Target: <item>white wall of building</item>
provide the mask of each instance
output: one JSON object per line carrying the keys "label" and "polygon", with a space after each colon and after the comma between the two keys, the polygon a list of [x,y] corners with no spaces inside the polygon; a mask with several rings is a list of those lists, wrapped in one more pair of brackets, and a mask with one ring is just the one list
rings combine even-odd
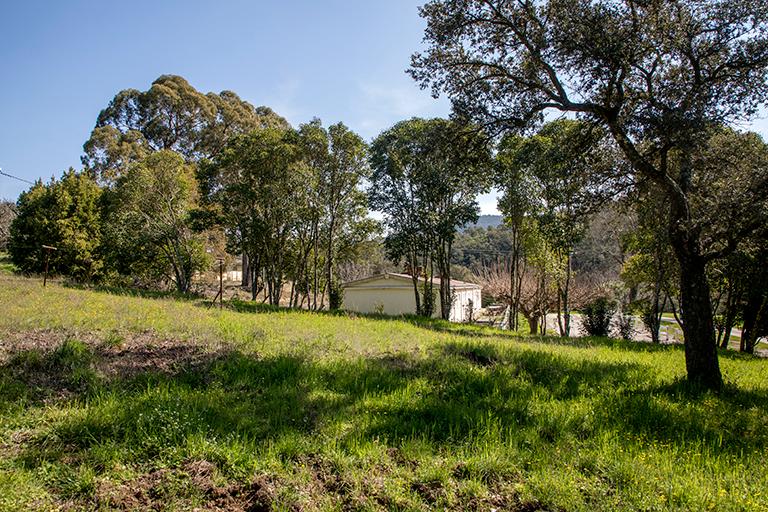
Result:
{"label": "white wall of building", "polygon": [[[372,313],[379,312],[394,316],[408,314],[414,314],[416,308],[412,283],[405,279],[391,277],[383,275],[371,280],[365,280],[345,286],[344,295],[344,309],[364,313]],[[455,298],[451,309],[450,320],[456,322],[463,322],[468,320],[469,313],[468,306],[471,299],[473,312],[481,307],[481,291],[479,287],[464,288],[460,287],[453,287]],[[439,296],[435,312],[433,317],[440,317]]]}

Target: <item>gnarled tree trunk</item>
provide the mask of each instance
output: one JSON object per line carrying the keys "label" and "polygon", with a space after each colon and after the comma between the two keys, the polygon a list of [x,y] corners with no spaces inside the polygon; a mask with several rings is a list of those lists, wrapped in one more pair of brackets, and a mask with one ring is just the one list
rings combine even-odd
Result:
{"label": "gnarled tree trunk", "polygon": [[719,389],[722,385],[722,378],[719,366],[709,286],[705,271],[706,262],[699,252],[698,241],[695,236],[689,233],[672,232],[672,244],[680,266],[680,281],[682,325],[685,342],[686,367],[689,381],[695,382],[711,389]]}

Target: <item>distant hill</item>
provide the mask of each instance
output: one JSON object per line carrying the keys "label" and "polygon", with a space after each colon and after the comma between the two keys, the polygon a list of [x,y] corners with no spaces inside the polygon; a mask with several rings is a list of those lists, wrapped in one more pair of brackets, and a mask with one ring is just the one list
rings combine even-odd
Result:
{"label": "distant hill", "polygon": [[479,227],[483,228],[496,227],[503,223],[503,216],[499,215],[481,215],[476,223],[467,225],[464,229]]}

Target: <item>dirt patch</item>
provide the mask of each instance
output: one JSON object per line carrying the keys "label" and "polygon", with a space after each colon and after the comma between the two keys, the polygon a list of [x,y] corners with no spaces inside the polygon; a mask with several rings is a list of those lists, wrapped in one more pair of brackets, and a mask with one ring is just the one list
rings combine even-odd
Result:
{"label": "dirt patch", "polygon": [[396,447],[391,447],[387,449],[387,454],[394,463],[400,466],[404,466],[410,468],[408,469],[413,469],[419,467],[419,461],[406,457],[402,450]]}
{"label": "dirt patch", "polygon": [[414,491],[428,504],[433,505],[441,498],[445,496],[445,490],[441,482],[434,481],[428,482],[413,482],[410,487]]}
{"label": "dirt patch", "polygon": [[310,495],[317,495],[321,496],[330,494],[336,496],[342,506],[342,510],[351,510],[356,509],[355,505],[358,501],[359,497],[355,496],[354,489],[354,485],[341,474],[335,464],[328,460],[316,455],[311,454],[298,459],[309,469],[314,481],[307,490]]}
{"label": "dirt patch", "polygon": [[212,347],[198,342],[160,337],[151,332],[123,334],[107,333],[79,333],[49,330],[34,330],[24,332],[0,334],[0,378],[7,383],[5,393],[7,398],[23,398],[44,403],[52,403],[69,400],[102,384],[131,378],[144,373],[161,374],[172,376],[187,372],[197,372],[203,376],[207,375],[205,369],[228,355],[232,349],[227,346]]}
{"label": "dirt patch", "polygon": [[402,355],[396,355],[388,354],[376,358],[372,357],[371,359],[385,368],[391,370],[403,372],[413,369],[413,362]]}
{"label": "dirt patch", "polygon": [[6,332],[0,333],[0,363],[4,363],[8,361],[12,355],[25,351],[37,351],[44,352],[51,351],[68,339],[73,337],[72,333],[64,331],[54,330],[38,329],[20,332]]}
{"label": "dirt patch", "polygon": [[103,376],[125,378],[148,372],[172,375],[182,371],[193,371],[199,369],[224,356],[229,351],[224,348],[214,350],[197,343],[154,337],[150,332],[128,337],[119,346],[106,346],[101,344],[96,347],[96,368]]}
{"label": "dirt patch", "polygon": [[250,483],[238,483],[216,484],[216,467],[208,461],[194,461],[175,469],[158,469],[121,483],[103,482],[98,485],[91,507],[105,507],[116,510],[164,510],[172,503],[181,501],[196,505],[193,510],[225,512],[263,512],[272,510],[276,486],[275,480],[265,475],[256,476]]}
{"label": "dirt patch", "polygon": [[139,333],[114,333],[72,332],[57,330],[32,330],[23,332],[4,333],[0,334],[0,365],[8,366],[18,354],[35,352],[43,357],[51,353],[68,340],[77,340],[85,344],[94,354],[93,368],[105,377],[130,377],[146,372],[174,374],[183,369],[194,370],[227,353],[229,349],[223,346],[212,348],[200,342],[162,337],[150,331]]}

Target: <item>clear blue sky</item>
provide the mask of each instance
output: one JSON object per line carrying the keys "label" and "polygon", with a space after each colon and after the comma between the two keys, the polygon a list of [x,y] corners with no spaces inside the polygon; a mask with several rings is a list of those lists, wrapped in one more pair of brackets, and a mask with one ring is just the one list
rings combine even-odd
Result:
{"label": "clear blue sky", "polygon": [[[79,167],[81,151],[99,112],[119,90],[127,88],[147,89],[160,74],[180,74],[202,92],[230,89],[255,105],[268,105],[296,125],[318,115],[327,125],[341,120],[368,139],[399,120],[413,116],[443,116],[449,113],[448,102],[434,100],[405,74],[411,53],[419,47],[424,25],[417,12],[418,0],[226,1],[137,1],[127,2],[81,1],[2,1],[0,7],[0,166],[4,171],[32,180],[57,175],[70,166]],[[0,176],[0,198],[14,198],[29,185]]]}
{"label": "clear blue sky", "polygon": [[[0,15],[0,167],[7,172],[32,180],[57,175],[70,166],[79,167],[83,144],[94,125],[98,113],[119,90],[127,88],[147,89],[160,74],[180,74],[201,92],[232,90],[253,104],[269,106],[295,124],[319,117],[327,124],[342,121],[368,139],[402,119],[414,116],[448,116],[448,101],[433,99],[405,74],[411,53],[420,47],[424,24],[416,11],[422,0],[284,0],[221,1],[135,0],[130,2],[1,0]],[[15,199],[28,185],[0,176],[0,198]],[[495,213],[495,198],[491,195],[480,198],[483,213]]]}

